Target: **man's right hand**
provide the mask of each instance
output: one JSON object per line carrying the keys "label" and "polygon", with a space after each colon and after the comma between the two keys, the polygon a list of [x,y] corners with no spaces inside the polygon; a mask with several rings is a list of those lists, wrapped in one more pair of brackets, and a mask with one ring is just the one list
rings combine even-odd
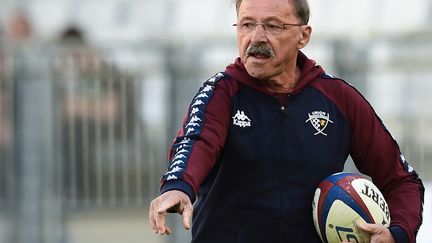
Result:
{"label": "man's right hand", "polygon": [[165,224],[165,218],[168,211],[174,211],[182,215],[182,219],[183,223],[185,229],[190,230],[190,223],[193,211],[193,207],[188,195],[181,191],[175,190],[171,190],[173,191],[168,191],[153,200],[150,205],[149,215],[149,219],[154,233],[162,235],[171,233],[171,229]]}

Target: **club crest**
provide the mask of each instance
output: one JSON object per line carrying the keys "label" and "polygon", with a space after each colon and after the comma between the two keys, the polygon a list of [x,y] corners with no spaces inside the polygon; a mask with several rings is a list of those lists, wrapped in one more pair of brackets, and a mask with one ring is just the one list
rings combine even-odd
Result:
{"label": "club crest", "polygon": [[308,114],[308,119],[304,122],[306,123],[310,122],[311,125],[315,128],[316,132],[314,135],[323,134],[321,135],[327,136],[327,135],[324,131],[328,125],[329,123],[333,123],[334,122],[330,120],[330,114],[326,112],[320,111],[314,111]]}

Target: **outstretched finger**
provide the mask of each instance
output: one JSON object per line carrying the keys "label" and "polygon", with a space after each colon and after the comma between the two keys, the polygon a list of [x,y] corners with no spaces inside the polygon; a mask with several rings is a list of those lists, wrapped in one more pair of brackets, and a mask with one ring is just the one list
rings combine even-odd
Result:
{"label": "outstretched finger", "polygon": [[158,212],[160,211],[156,212],[156,220],[155,218],[157,233],[161,235],[165,234],[168,231],[166,230],[170,231],[169,230],[165,224],[165,220],[166,212]]}
{"label": "outstretched finger", "polygon": [[153,201],[150,205],[149,214],[149,221],[151,225],[151,227],[154,233],[158,233],[157,227],[156,224],[156,216],[154,208],[154,204]]}
{"label": "outstretched finger", "polygon": [[165,234],[170,234],[171,230],[166,226],[165,221],[168,209],[169,209],[180,203],[178,200],[174,200],[170,198],[166,199],[167,200],[162,201],[162,203],[155,207],[156,223],[158,233],[162,235]]}
{"label": "outstretched finger", "polygon": [[168,226],[165,226],[165,234],[170,235],[172,231],[171,230]]}

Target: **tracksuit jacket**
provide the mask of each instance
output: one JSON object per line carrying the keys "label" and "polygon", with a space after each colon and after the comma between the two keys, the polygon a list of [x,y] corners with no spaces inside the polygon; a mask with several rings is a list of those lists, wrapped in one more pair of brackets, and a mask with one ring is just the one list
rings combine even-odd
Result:
{"label": "tracksuit jacket", "polygon": [[180,190],[188,194],[194,205],[192,232],[192,243],[271,243],[303,242],[308,243],[321,242],[314,228],[311,206],[315,189],[322,180],[333,173],[342,171],[349,154],[359,171],[370,176],[386,198],[391,214],[391,231],[398,242],[415,242],[415,238],[422,221],[422,210],[424,187],[418,175],[403,157],[397,144],[365,98],[354,88],[342,80],[327,75],[322,68],[299,51],[297,64],[301,69],[301,78],[293,91],[288,94],[275,94],[268,91],[260,81],[250,76],[239,58],[223,72],[217,74],[205,82],[192,101],[181,128],[170,149],[170,165],[162,180],[161,192]]}

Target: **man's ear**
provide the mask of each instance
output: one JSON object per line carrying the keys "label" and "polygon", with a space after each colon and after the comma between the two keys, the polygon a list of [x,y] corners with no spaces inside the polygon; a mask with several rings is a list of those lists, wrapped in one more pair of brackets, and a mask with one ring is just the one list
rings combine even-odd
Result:
{"label": "man's ear", "polygon": [[305,47],[309,42],[311,37],[312,31],[312,27],[308,25],[303,25],[305,26],[300,26],[301,29],[300,34],[300,38],[298,44],[298,49],[301,49]]}

